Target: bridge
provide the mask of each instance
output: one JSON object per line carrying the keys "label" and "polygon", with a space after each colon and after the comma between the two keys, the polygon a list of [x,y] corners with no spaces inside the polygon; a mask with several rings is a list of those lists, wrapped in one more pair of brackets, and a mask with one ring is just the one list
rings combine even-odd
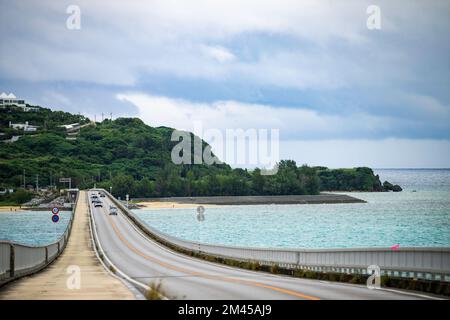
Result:
{"label": "bridge", "polygon": [[[90,227],[80,228],[81,237],[75,238],[70,226],[63,237],[64,241],[71,235],[67,247],[53,264],[58,265],[72,244],[78,246],[82,238],[91,238],[93,245],[82,247],[70,263],[79,264],[85,252],[91,252],[91,258],[97,256],[96,269],[104,278],[96,297],[94,293],[90,298],[99,298],[103,291],[112,286],[118,291],[111,292],[111,298],[142,298],[146,293],[154,291],[159,298],[166,299],[305,299],[309,300],[328,299],[431,299],[436,297],[420,293],[384,288],[372,290],[362,285],[314,280],[242,269],[197,258],[191,255],[201,255],[207,258],[230,259],[263,265],[275,265],[288,269],[366,275],[368,265],[378,265],[383,274],[399,277],[445,281],[450,281],[450,248],[404,248],[396,250],[384,249],[295,250],[245,248],[205,244],[187,241],[165,234],[146,225],[131,211],[106,191],[98,189],[80,193],[77,207],[84,207],[84,215],[90,218]],[[3,242],[0,246],[0,281],[25,275],[14,270],[18,265],[17,245]],[[39,277],[53,267],[51,263],[43,272],[11,283],[0,290],[0,299],[20,298],[26,288],[26,283],[32,281],[45,285],[45,279]],[[35,259],[41,269],[48,265],[57,253],[52,249],[34,248],[23,254],[31,260]],[[102,199],[104,207],[94,207],[89,200],[90,196],[99,191],[106,193],[106,197]],[[90,280],[81,267],[81,287]],[[117,215],[109,215],[110,204],[119,208]],[[30,258],[36,250],[41,250],[40,258]],[[78,221],[77,214],[83,210],[76,210],[73,226]],[[34,273],[38,269],[32,268],[29,272]],[[59,252],[65,247],[59,244]],[[11,247],[14,253],[11,257]]]}
{"label": "bridge", "polygon": [[[122,280],[111,276],[107,270],[102,266],[95,251],[90,232],[90,222],[87,193],[82,191],[77,198],[72,217],[65,232],[58,241],[43,247],[28,246],[4,241],[0,241],[0,285],[4,285],[0,289],[0,299],[50,299],[54,300],[65,299],[135,299],[134,290]],[[74,268],[79,268],[81,279],[79,288],[68,286],[68,281]]]}

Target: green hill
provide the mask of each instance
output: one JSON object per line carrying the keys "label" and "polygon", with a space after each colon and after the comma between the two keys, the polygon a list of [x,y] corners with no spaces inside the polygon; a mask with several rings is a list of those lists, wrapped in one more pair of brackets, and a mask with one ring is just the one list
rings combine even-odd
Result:
{"label": "green hill", "polygon": [[[370,168],[363,168],[332,170],[321,167],[298,166],[293,160],[280,161],[278,173],[272,176],[262,176],[260,170],[249,171],[241,169],[232,169],[227,164],[201,165],[174,165],[170,159],[171,149],[178,143],[169,140],[174,129],[163,127],[150,127],[137,118],[122,118],[95,123],[82,116],[43,108],[33,112],[24,112],[17,108],[0,109],[0,156],[0,189],[8,187],[17,188],[23,185],[23,174],[25,173],[25,185],[35,186],[36,175],[39,175],[39,186],[44,187],[51,185],[62,187],[68,186],[58,183],[60,177],[72,177],[72,187],[85,188],[96,186],[107,188],[111,187],[114,194],[122,197],[127,193],[135,197],[217,195],[266,195],[295,194],[316,194],[321,190],[346,190],[383,191],[384,187]],[[25,132],[21,129],[8,128],[10,123],[27,123],[39,127],[33,132]],[[80,130],[69,135],[61,125],[65,125],[77,122],[82,126]],[[21,136],[16,142],[4,142],[17,134]]]}

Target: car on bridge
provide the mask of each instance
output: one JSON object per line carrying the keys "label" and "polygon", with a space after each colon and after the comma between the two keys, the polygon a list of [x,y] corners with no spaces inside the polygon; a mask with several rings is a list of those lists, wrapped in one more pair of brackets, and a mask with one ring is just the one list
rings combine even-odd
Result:
{"label": "car on bridge", "polygon": [[95,208],[99,207],[103,207],[103,205],[101,201],[97,201],[94,205],[94,207],[97,207]]}
{"label": "car on bridge", "polygon": [[118,210],[117,207],[111,205],[109,208],[109,215],[116,215],[118,214]]}

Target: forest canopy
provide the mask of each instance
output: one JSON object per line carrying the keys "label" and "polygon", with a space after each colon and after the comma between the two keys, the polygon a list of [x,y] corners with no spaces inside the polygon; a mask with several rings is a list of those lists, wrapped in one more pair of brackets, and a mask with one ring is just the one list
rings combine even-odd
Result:
{"label": "forest canopy", "polygon": [[[150,127],[137,118],[121,118],[94,123],[83,116],[42,108],[35,112],[24,112],[16,108],[0,109],[0,130],[2,139],[8,139],[14,135],[22,135],[17,142],[0,142],[0,188],[18,188],[24,184],[30,188],[35,186],[35,177],[39,174],[39,186],[48,186],[67,187],[57,182],[62,177],[72,177],[72,187],[89,188],[95,186],[110,189],[115,196],[123,196],[128,193],[133,197],[202,196],[225,195],[286,195],[317,194],[323,190],[344,191],[380,191],[393,190],[396,186],[386,182],[382,184],[371,168],[332,169],[299,165],[294,160],[281,160],[278,165],[278,172],[273,175],[263,175],[260,169],[249,170],[237,168],[233,169],[228,164],[184,164],[176,165],[171,162],[171,150],[177,142],[171,141],[172,128],[162,127]],[[38,128],[35,132],[29,133],[9,128],[9,121],[14,123],[27,121]],[[61,125],[76,123],[84,125],[74,139],[67,139],[67,132]]]}

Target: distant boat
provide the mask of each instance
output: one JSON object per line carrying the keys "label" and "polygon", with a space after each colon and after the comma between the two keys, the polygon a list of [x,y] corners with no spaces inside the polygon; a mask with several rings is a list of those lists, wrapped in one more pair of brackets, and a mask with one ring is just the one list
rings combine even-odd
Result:
{"label": "distant boat", "polygon": [[416,190],[412,190],[412,192],[416,192]]}

